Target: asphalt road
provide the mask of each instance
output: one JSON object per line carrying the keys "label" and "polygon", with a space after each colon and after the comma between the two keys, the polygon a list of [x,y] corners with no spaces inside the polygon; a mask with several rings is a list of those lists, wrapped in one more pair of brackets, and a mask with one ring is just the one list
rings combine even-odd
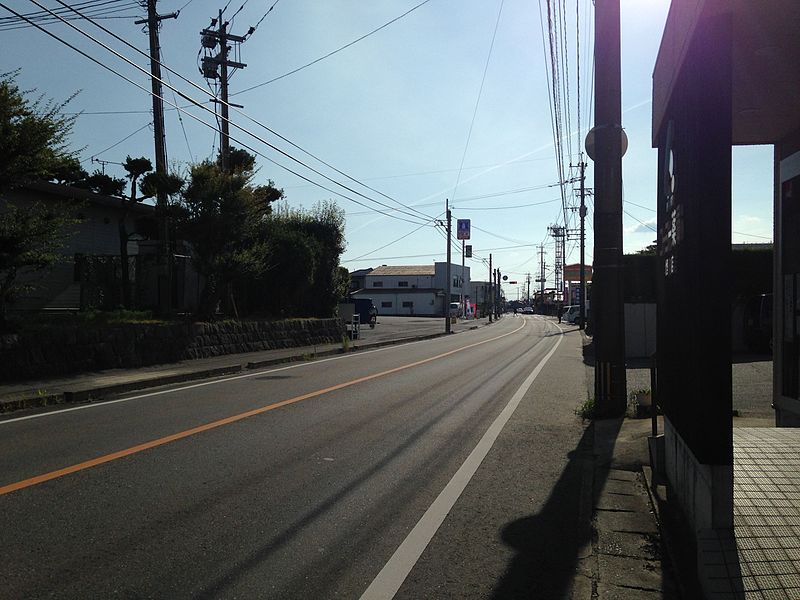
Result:
{"label": "asphalt road", "polygon": [[110,402],[0,422],[0,598],[371,598],[506,598],[534,588],[547,598],[565,594],[588,539],[587,489],[591,463],[583,425],[573,412],[585,393],[578,333],[562,336],[551,319],[509,317],[492,326],[432,340],[267,369],[245,375],[158,390]]}

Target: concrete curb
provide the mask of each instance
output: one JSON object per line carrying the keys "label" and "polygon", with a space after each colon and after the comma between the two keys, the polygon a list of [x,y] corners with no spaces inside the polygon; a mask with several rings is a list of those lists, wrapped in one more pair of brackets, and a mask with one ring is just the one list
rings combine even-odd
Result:
{"label": "concrete curb", "polygon": [[448,334],[440,333],[382,341],[363,345],[353,344],[349,349],[339,348],[309,352],[310,347],[298,347],[295,354],[244,363],[231,364],[213,368],[167,375],[155,374],[151,377],[146,377],[128,382],[110,385],[71,390],[48,394],[33,390],[6,398],[0,398],[0,415],[19,410],[102,400],[113,395],[167,385],[240,373],[244,370],[250,370],[292,362],[296,362],[344,353],[434,339]]}
{"label": "concrete curb", "polygon": [[210,378],[238,373],[242,371],[242,365],[238,364],[229,366],[158,377],[141,381],[137,381],[74,391],[64,391],[64,403],[78,403],[101,399],[108,395],[119,394],[144,388],[196,380]]}

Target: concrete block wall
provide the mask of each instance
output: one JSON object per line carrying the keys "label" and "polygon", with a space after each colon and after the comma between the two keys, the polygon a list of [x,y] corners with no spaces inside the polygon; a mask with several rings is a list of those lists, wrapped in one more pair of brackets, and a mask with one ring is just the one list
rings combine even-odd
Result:
{"label": "concrete block wall", "polygon": [[228,354],[340,342],[344,334],[343,323],[337,319],[294,319],[281,321],[261,321],[206,323],[128,324],[92,329],[72,325],[58,328],[32,336],[14,334],[0,336],[0,381],[13,381],[49,377],[114,368],[131,368]]}
{"label": "concrete block wall", "polygon": [[733,465],[712,465],[700,463],[686,443],[669,420],[665,417],[664,422],[665,450],[665,464],[670,495],[677,500],[677,504],[695,532],[711,529],[725,529],[733,527]]}

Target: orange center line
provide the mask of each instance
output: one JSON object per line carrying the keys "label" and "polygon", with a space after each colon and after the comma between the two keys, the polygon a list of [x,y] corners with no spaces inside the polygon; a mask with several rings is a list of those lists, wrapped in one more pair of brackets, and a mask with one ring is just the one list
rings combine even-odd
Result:
{"label": "orange center line", "polygon": [[121,450],[0,487],[0,496],[120,459],[141,452],[249,418],[266,412],[346,388],[418,366],[491,342],[516,333],[526,326],[524,321],[522,326],[512,331],[493,338],[465,346],[434,356],[384,371],[338,384],[267,405],[149,441]]}

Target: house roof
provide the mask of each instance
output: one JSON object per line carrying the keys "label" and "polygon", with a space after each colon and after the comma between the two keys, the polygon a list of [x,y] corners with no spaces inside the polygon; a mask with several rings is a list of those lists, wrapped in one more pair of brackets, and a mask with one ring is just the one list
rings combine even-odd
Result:
{"label": "house roof", "polygon": [[[18,195],[31,192],[37,192],[74,199],[86,200],[94,204],[116,208],[122,207],[122,200],[117,197],[109,196],[98,194],[88,190],[67,185],[49,182],[39,181],[27,185],[14,190]],[[127,210],[149,214],[154,213],[155,207],[148,203],[138,202],[127,207]]]}
{"label": "house roof", "polygon": [[384,265],[376,268],[368,275],[373,276],[431,276],[435,275],[435,269],[434,265],[421,265],[399,266],[388,266]]}

